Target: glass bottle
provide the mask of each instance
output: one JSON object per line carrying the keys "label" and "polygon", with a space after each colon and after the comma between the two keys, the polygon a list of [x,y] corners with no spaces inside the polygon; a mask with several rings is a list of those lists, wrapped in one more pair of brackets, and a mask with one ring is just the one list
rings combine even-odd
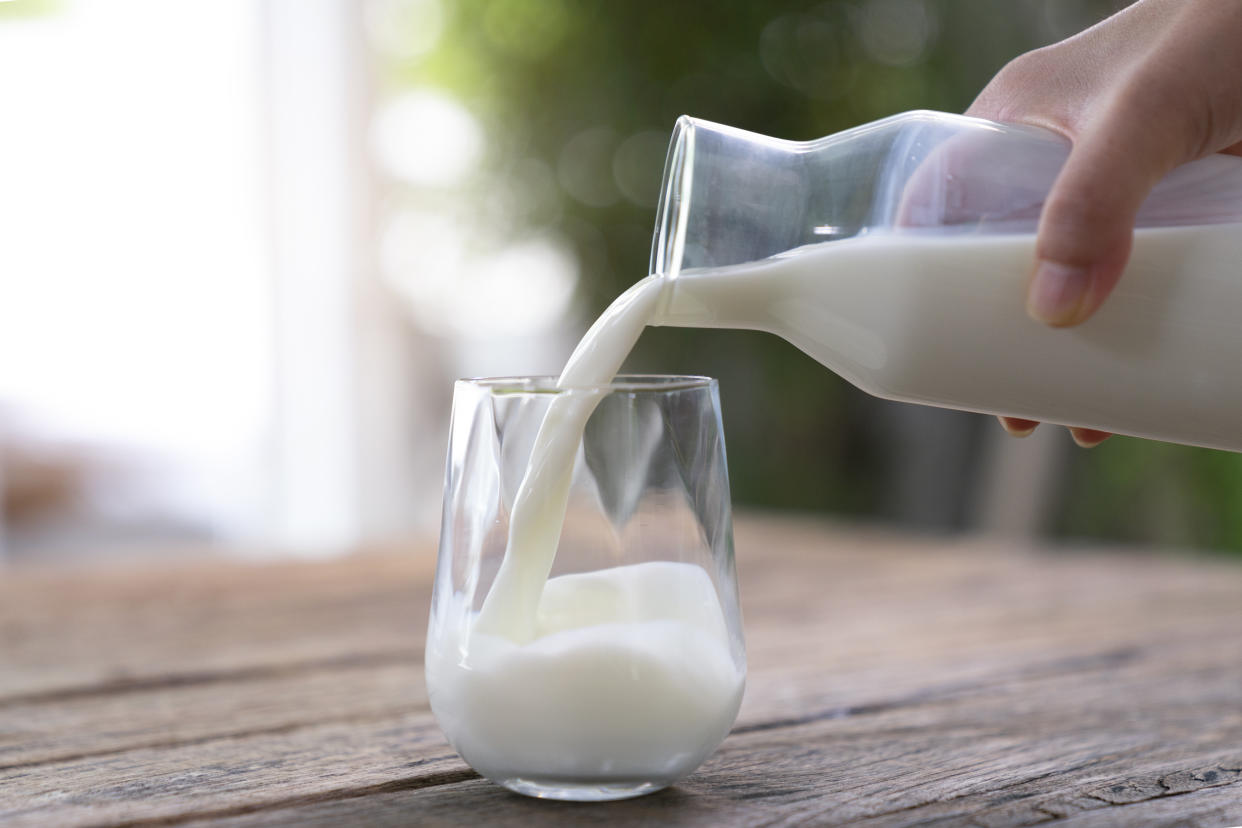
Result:
{"label": "glass bottle", "polygon": [[810,142],[784,141],[690,118],[678,120],[668,155],[650,266],[669,280],[654,325],[757,329],[783,337],[863,390],[885,398],[1097,429],[1188,444],[1242,451],[1242,158],[1217,154],[1177,168],[1158,185],[1139,212],[1130,264],[1115,291],[1091,320],[1062,331],[1031,320],[1024,311],[1025,284],[1034,261],[1035,234],[1042,205],[1069,152],[1069,142],[1048,130],[932,112],[910,112]]}

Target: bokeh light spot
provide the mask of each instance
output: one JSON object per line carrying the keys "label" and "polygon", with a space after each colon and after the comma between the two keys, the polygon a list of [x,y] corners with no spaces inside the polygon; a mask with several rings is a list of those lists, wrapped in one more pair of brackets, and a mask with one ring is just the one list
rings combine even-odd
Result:
{"label": "bokeh light spot", "polygon": [[760,58],[766,71],[777,81],[815,100],[831,100],[841,97],[853,86],[856,64],[848,49],[850,34],[848,22],[842,14],[828,14],[829,6],[824,15],[788,14],[774,19],[761,31],[759,48]]}
{"label": "bokeh light spot", "polygon": [[613,173],[617,187],[628,200],[640,207],[654,208],[658,200],[663,168],[670,137],[669,131],[647,130],[632,135],[619,145],[613,157]]}
{"label": "bokeh light spot", "polygon": [[417,89],[394,98],[382,106],[373,124],[372,147],[378,162],[389,174],[408,183],[423,186],[449,186],[459,182],[476,168],[484,148],[483,132],[477,120],[458,101],[447,95],[430,89]]}
{"label": "bokeh light spot", "polygon": [[555,174],[548,164],[537,158],[526,158],[517,162],[510,172],[510,180],[513,197],[512,213],[526,221],[529,226],[546,226],[558,220],[562,215],[560,194]]}
{"label": "bokeh light spot", "polygon": [[858,24],[858,36],[869,57],[878,62],[896,66],[908,66],[916,63],[922,58],[937,32],[937,25],[933,13],[922,0],[869,0],[861,9]]}
{"label": "bokeh light spot", "polygon": [[469,287],[458,293],[461,300],[455,306],[452,318],[460,333],[470,335],[497,334],[506,335],[539,333],[551,327],[567,312],[577,283],[577,261],[568,246],[548,235],[516,242],[482,259],[467,278]]}
{"label": "bokeh light spot", "polygon": [[593,127],[578,133],[565,144],[558,158],[557,169],[558,179],[563,189],[573,198],[583,204],[593,207],[606,207],[618,202],[619,194],[612,170],[613,154],[617,147],[618,137],[612,129],[605,127]]}
{"label": "bokeh light spot", "polygon": [[380,266],[384,278],[404,300],[419,328],[432,335],[478,337],[540,334],[560,321],[570,306],[578,278],[578,264],[570,246],[554,234],[543,233],[491,250],[475,250],[465,229],[466,223],[447,214],[411,210],[392,216],[382,233],[380,243]]}
{"label": "bokeh light spot", "polygon": [[371,0],[365,8],[364,22],[368,39],[383,56],[398,61],[409,61],[420,57],[433,49],[439,40],[444,27],[444,15],[440,0]]}

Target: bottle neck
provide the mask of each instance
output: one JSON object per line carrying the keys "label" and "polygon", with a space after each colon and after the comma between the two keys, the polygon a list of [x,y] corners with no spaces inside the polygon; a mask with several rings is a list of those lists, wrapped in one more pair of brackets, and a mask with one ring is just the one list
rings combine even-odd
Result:
{"label": "bottle neck", "polygon": [[667,282],[652,317],[651,325],[673,327],[747,329],[767,330],[765,309],[767,304],[756,299],[754,285],[744,288],[730,269],[687,271],[672,277],[665,277]]}

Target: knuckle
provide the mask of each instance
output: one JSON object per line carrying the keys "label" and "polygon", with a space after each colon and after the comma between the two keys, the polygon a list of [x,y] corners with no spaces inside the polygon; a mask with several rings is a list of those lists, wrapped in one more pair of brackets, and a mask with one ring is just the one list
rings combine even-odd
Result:
{"label": "knuckle", "polygon": [[1100,111],[1101,127],[1115,134],[1133,154],[1162,172],[1201,154],[1212,121],[1210,107],[1206,105],[1200,84],[1187,84],[1181,74],[1172,74],[1159,65],[1143,65],[1119,79],[1107,101]]}
{"label": "knuckle", "polygon": [[1032,123],[1064,131],[1068,119],[1064,90],[1065,85],[1060,77],[1063,69],[1054,44],[1022,54],[1005,64],[982,91],[971,108],[971,113],[1003,122]]}

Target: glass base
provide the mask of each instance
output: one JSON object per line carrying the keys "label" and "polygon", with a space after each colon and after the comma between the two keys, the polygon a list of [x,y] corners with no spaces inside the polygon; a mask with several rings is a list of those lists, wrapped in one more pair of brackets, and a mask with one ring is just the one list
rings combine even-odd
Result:
{"label": "glass base", "polygon": [[532,797],[565,801],[598,802],[627,799],[655,792],[667,787],[668,783],[636,780],[538,779],[515,777],[494,780],[505,788],[520,794]]}

